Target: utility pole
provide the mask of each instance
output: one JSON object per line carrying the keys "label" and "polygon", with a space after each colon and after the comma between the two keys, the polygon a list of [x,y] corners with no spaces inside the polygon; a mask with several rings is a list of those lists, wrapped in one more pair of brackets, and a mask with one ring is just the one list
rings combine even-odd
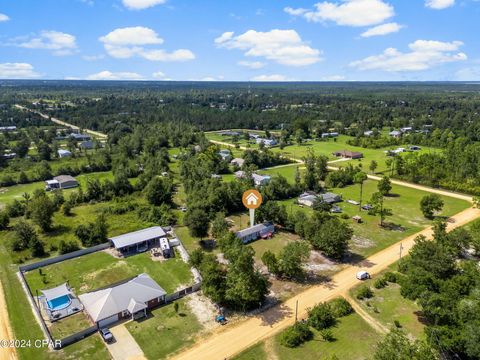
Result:
{"label": "utility pole", "polygon": [[297,323],[298,317],[298,300],[296,300],[295,316],[295,323]]}
{"label": "utility pole", "polygon": [[402,253],[403,247],[403,243],[401,243],[400,246],[399,258],[402,259]]}

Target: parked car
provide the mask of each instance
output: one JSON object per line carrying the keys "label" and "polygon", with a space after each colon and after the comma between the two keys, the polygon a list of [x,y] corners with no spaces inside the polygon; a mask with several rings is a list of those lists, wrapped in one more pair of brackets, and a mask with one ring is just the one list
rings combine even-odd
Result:
{"label": "parked car", "polygon": [[370,274],[368,272],[364,271],[359,271],[358,273],[357,271],[356,278],[359,280],[366,280],[371,278]]}
{"label": "parked car", "polygon": [[100,333],[103,339],[106,343],[111,343],[114,341],[114,337],[113,335],[108,328],[102,328],[104,329],[100,329]]}
{"label": "parked car", "polygon": [[369,204],[366,204],[362,206],[362,210],[363,209],[367,211],[371,210],[373,207],[373,206]]}

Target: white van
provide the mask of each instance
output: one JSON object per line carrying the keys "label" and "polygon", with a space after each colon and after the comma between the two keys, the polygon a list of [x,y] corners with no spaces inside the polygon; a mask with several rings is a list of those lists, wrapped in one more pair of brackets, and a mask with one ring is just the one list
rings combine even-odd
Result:
{"label": "white van", "polygon": [[370,278],[370,274],[368,272],[364,271],[359,271],[358,273],[357,271],[356,278],[359,280],[366,280]]}

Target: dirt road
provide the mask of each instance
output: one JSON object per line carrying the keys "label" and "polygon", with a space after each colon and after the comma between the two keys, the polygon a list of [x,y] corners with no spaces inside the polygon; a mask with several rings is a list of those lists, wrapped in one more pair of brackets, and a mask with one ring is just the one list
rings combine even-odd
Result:
{"label": "dirt road", "polygon": [[[10,326],[8,310],[7,309],[7,305],[5,300],[5,296],[1,282],[0,283],[0,340],[14,340],[13,332]],[[14,347],[6,347],[0,346],[0,360],[10,360],[17,359],[16,351]]]}
{"label": "dirt road", "polygon": [[[57,124],[71,128],[71,129],[80,130],[80,127],[52,117],[50,117],[36,110],[33,110],[17,104],[15,106],[16,108],[24,110],[37,114],[46,119],[50,119],[53,122]],[[105,134],[100,132],[87,129],[83,129],[83,132],[87,133],[93,136],[103,139],[107,139],[108,136]]]}
{"label": "dirt road", "polygon": [[[403,247],[403,254],[407,253],[413,246],[415,237],[419,235],[432,236],[432,231],[430,227],[399,242],[377,253],[366,259],[359,264],[350,266],[333,276],[327,283],[313,287],[279,305],[236,325],[227,326],[220,332],[213,337],[204,340],[176,356],[173,358],[179,360],[188,360],[192,359],[201,360],[210,360],[230,358],[258,342],[268,338],[294,323],[296,301],[298,301],[298,312],[299,318],[305,317],[307,309],[313,307],[316,303],[327,301],[347,293],[349,289],[358,284],[356,273],[361,269],[366,269],[374,276],[382,271],[399,259],[400,243]],[[448,232],[480,217],[479,209],[470,208],[450,218],[452,222],[447,225]]]}

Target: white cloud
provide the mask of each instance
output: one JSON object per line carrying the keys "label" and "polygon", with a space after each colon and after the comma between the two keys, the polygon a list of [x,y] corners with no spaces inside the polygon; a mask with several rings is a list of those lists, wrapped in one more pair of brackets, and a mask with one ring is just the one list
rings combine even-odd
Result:
{"label": "white cloud", "polygon": [[166,75],[166,74],[160,71],[159,71],[152,73],[152,77],[157,80],[161,80],[168,81],[173,80],[167,76]]}
{"label": "white cloud", "polygon": [[322,78],[322,81],[342,81],[346,79],[346,77],[342,75],[334,75],[330,76],[327,76]]}
{"label": "white cloud", "polygon": [[36,78],[40,76],[40,74],[34,71],[34,69],[32,65],[28,63],[0,63],[0,79],[21,79]]}
{"label": "white cloud", "polygon": [[387,3],[383,0],[343,0],[340,2],[330,2],[326,1],[317,3],[314,10],[296,9],[288,7],[283,10],[291,15],[302,16],[309,21],[316,22],[326,22],[331,21],[339,25],[359,27],[376,25],[381,23],[395,15],[393,6]]}
{"label": "white cloud", "polygon": [[436,65],[444,63],[462,61],[467,59],[467,55],[462,52],[457,52],[463,44],[462,41],[446,42],[422,40],[418,40],[413,43],[409,44],[410,52],[403,53],[394,48],[388,48],[382,54],[371,56],[361,60],[350,63],[350,66],[362,70],[380,70],[392,72],[415,71],[419,71],[426,70]]}
{"label": "white cloud", "polygon": [[0,22],[4,22],[9,20],[10,18],[6,15],[2,13],[0,13]]}
{"label": "white cloud", "polygon": [[217,46],[229,49],[237,49],[245,51],[244,55],[248,57],[261,57],[278,63],[283,65],[296,66],[302,66],[311,65],[322,60],[320,51],[311,47],[305,42],[301,38],[295,30],[283,30],[276,29],[266,32],[259,32],[254,30],[250,30],[240,35],[234,37],[234,32],[228,32],[224,33],[214,40]]}
{"label": "white cloud", "polygon": [[134,10],[140,10],[159,5],[166,3],[166,0],[122,0],[123,5],[129,9]]}
{"label": "white cloud", "polygon": [[398,32],[403,26],[398,24],[394,22],[390,23],[388,23],[376,26],[367,30],[360,35],[362,37],[366,38],[374,36],[381,36],[389,34]]}
{"label": "white cloud", "polygon": [[142,80],[143,76],[137,73],[133,72],[111,72],[107,70],[106,70],[87,76],[86,80]]}
{"label": "white cloud", "polygon": [[266,65],[265,63],[258,61],[253,61],[255,62],[249,61],[240,61],[239,60],[238,65],[246,67],[252,69],[259,69],[265,67]]}
{"label": "white cloud", "polygon": [[38,35],[34,35],[30,37],[23,37],[10,40],[10,45],[32,49],[40,49],[51,50],[53,55],[60,56],[71,55],[77,50],[76,37],[70,34],[57,31],[45,30]]}
{"label": "white cloud", "polygon": [[277,82],[292,81],[294,80],[290,79],[283,75],[277,74],[272,74],[270,75],[261,75],[251,78],[251,81],[268,82]]}
{"label": "white cloud", "polygon": [[164,40],[152,29],[140,26],[134,27],[119,28],[114,30],[108,34],[99,38],[108,54],[113,57],[118,58],[130,58],[135,56],[139,56],[151,61],[160,61],[169,62],[180,61],[186,61],[194,59],[195,55],[189,50],[185,49],[179,49],[171,52],[161,49],[155,49],[144,47],[151,45],[158,45],[163,44]]}
{"label": "white cloud", "polygon": [[426,0],[425,2],[425,6],[430,8],[432,9],[439,10],[454,6],[455,4],[455,0]]}

